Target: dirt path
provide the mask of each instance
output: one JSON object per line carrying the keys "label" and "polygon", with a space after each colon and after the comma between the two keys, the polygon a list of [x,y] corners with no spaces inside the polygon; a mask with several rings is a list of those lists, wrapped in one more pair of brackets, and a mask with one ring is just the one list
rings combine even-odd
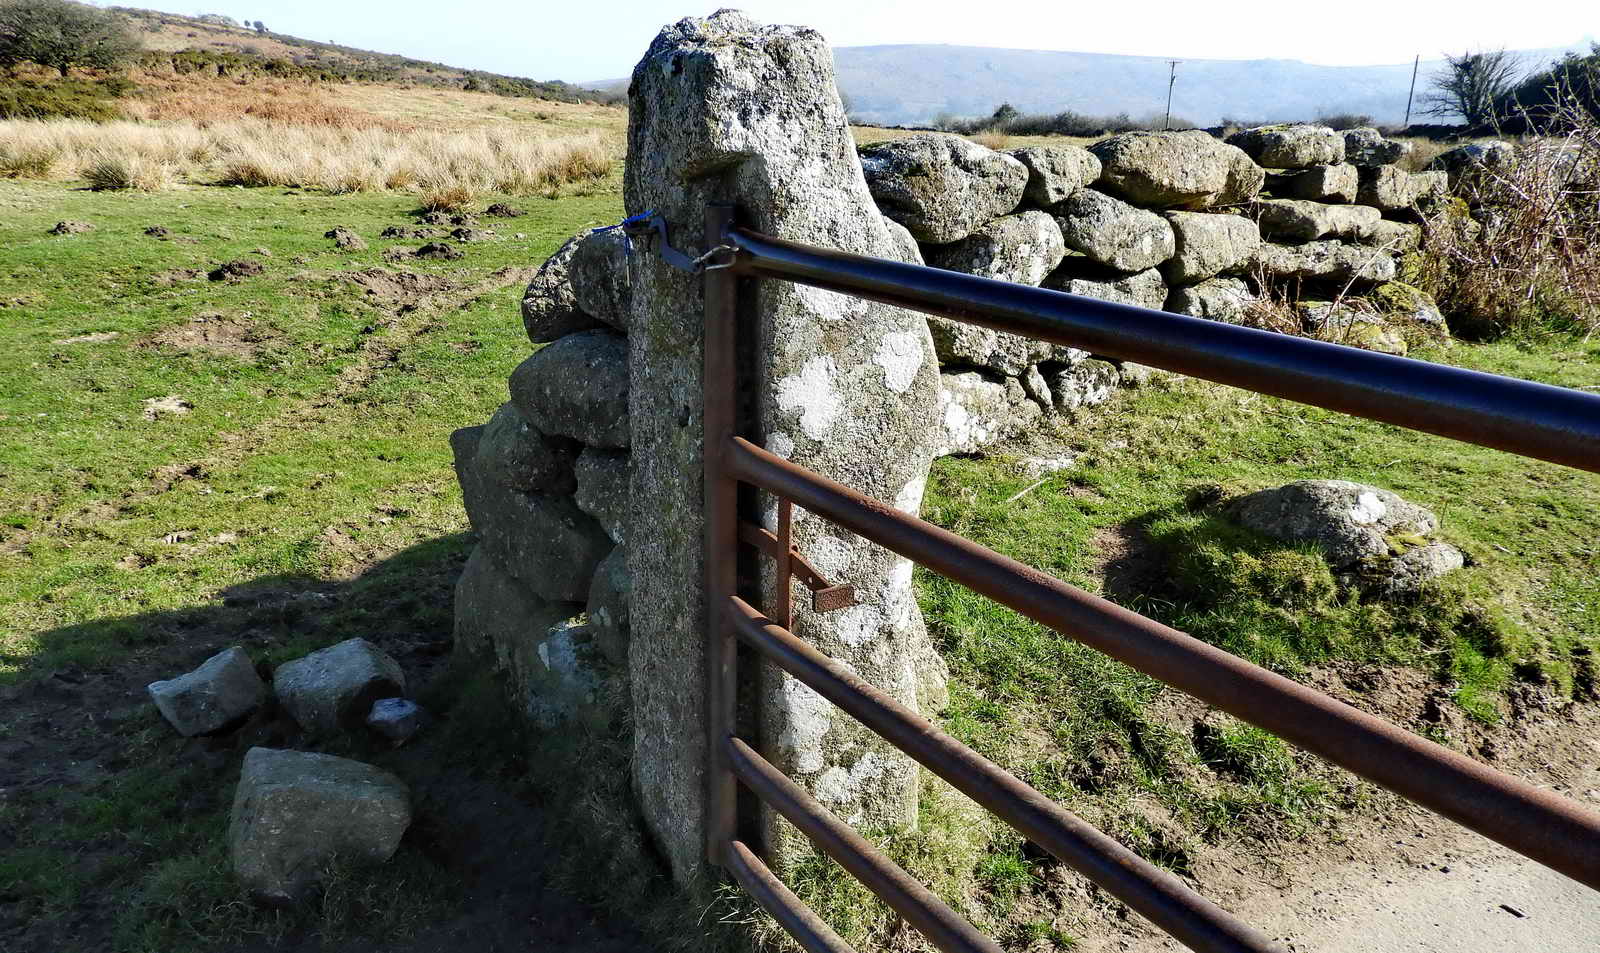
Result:
{"label": "dirt path", "polygon": [[1422,865],[1379,867],[1353,863],[1326,874],[1285,897],[1275,918],[1256,921],[1274,935],[1299,937],[1291,949],[1312,953],[1360,950],[1382,953],[1587,953],[1600,950],[1600,894],[1483,838],[1466,837]]}
{"label": "dirt path", "polygon": [[[1350,819],[1350,841],[1336,847],[1309,850],[1270,871],[1246,857],[1214,858],[1200,885],[1203,892],[1296,953],[1600,953],[1600,893],[1435,815],[1385,796],[1388,803],[1375,817]],[[1586,705],[1537,725],[1521,725],[1522,737],[1507,740],[1517,754],[1499,767],[1600,810],[1600,715]],[[1146,953],[1184,949],[1171,940],[1146,933],[1135,939],[1112,940],[1098,949]]]}

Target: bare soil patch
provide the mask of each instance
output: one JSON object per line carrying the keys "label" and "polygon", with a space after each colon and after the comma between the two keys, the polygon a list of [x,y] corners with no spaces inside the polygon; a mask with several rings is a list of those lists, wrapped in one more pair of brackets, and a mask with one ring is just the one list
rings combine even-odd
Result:
{"label": "bare soil patch", "polygon": [[142,346],[188,352],[204,352],[253,360],[274,337],[270,330],[251,322],[213,313],[200,315],[185,323],[162,330],[140,342]]}
{"label": "bare soil patch", "polygon": [[[417,604],[448,604],[466,551],[444,546],[432,558],[406,563],[374,562],[365,577],[335,582],[304,577],[275,576],[223,589],[211,604],[138,617],[150,643],[113,668],[67,666],[0,690],[9,731],[0,735],[0,765],[8,797],[30,825],[51,826],[81,813],[80,795],[94,796],[139,766],[132,750],[184,779],[163,817],[196,819],[227,811],[243,753],[254,745],[315,750],[323,748],[271,704],[238,730],[212,737],[178,738],[152,715],[146,684],[185,671],[227,646],[241,644],[259,656],[284,640],[307,635],[329,642],[345,635],[351,613],[371,623],[361,633],[396,658],[417,694],[440,720],[401,751],[358,739],[334,744],[336,753],[378,763],[402,776],[411,787],[416,816],[401,849],[424,857],[460,890],[461,901],[441,920],[425,923],[414,934],[379,938],[321,936],[313,929],[276,938],[241,935],[219,938],[217,953],[311,953],[333,949],[403,953],[545,949],[614,953],[649,949],[638,936],[619,924],[602,921],[555,886],[548,864],[546,814],[515,776],[475,769],[451,724],[462,717],[449,686],[449,615],[417,621]],[[42,914],[40,906],[0,895],[0,950],[106,950],[118,948],[115,925],[124,912],[113,902],[85,899],[68,918]],[[71,862],[74,874],[92,878],[129,847],[118,839],[87,842]],[[0,852],[18,842],[22,832],[0,819]],[[159,741],[139,748],[129,739],[153,733]]]}
{"label": "bare soil patch", "polygon": [[152,275],[152,282],[160,287],[170,287],[180,282],[199,280],[204,274],[200,269],[186,268],[175,268]]}
{"label": "bare soil patch", "polygon": [[1091,538],[1093,550],[1099,557],[1096,574],[1101,580],[1105,597],[1121,604],[1135,597],[1163,592],[1168,588],[1165,555],[1149,536],[1145,528],[1136,521],[1097,529]]}
{"label": "bare soil patch", "polygon": [[384,305],[393,305],[415,304],[425,298],[448,292],[458,287],[456,282],[441,276],[420,274],[407,271],[391,271],[383,268],[371,267],[363,270],[341,273],[340,277],[363,288],[367,295]]}

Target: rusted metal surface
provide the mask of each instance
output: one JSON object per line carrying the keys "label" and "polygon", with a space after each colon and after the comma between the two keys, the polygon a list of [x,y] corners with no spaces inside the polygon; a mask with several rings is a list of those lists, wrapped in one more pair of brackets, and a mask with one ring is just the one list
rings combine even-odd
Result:
{"label": "rusted metal surface", "polygon": [[792,615],[788,603],[789,576],[797,576],[813,592],[813,611],[821,613],[847,608],[855,604],[855,593],[853,584],[832,584],[797,550],[782,543],[789,533],[783,517],[786,503],[791,510],[793,506],[785,500],[780,503],[780,535],[748,522],[740,524],[740,539],[774,559],[778,566],[778,587],[776,595],[780,602],[774,613],[792,624]]}
{"label": "rusted metal surface", "polygon": [[726,856],[728,869],[745,890],[809,953],[855,953],[854,949],[834,932],[820,917],[778,880],[744,843],[736,840],[730,843]]}
{"label": "rusted metal surface", "polygon": [[[738,483],[728,468],[727,451],[736,428],[736,279],[729,269],[705,271],[703,282],[705,305],[703,380],[704,392],[715,397],[703,402],[704,564],[707,628],[706,669],[707,792],[705,826],[707,857],[714,863],[725,864],[724,853],[736,834],[737,784],[726,761],[724,739],[735,731],[737,688],[737,641],[720,606],[736,593],[738,545]],[[705,233],[707,247],[713,247],[733,217],[731,206],[711,206],[706,210]]]}
{"label": "rusted metal surface", "polygon": [[1600,473],[1600,395],[1504,377],[959,273],[810,247],[734,227],[722,239],[740,250],[732,266],[741,274],[790,280],[1172,371]]}
{"label": "rusted metal surface", "polygon": [[1277,953],[1283,948],[1190,889],[1181,880],[1149,863],[993,763],[979,755],[769,619],[737,596],[727,607],[740,639],[1065,863],[1086,876],[1191,949],[1211,953]]}
{"label": "rusted metal surface", "polygon": [[1278,735],[1596,889],[1600,889],[1600,813],[1492,769],[1185,634],[1137,614],[790,463],[735,437],[728,462],[738,477],[774,493],[1193,696]]}
{"label": "rusted metal surface", "polygon": [[725,742],[729,761],[737,775],[757,796],[780,813],[822,851],[843,867],[945,953],[1003,953],[1000,946],[970,924],[917,880],[890,860],[738,738],[730,738]]}
{"label": "rusted metal surface", "polygon": [[[778,617],[785,621],[787,627],[793,627],[793,603],[792,580],[795,570],[797,552],[793,549],[792,536],[793,503],[786,499],[779,499],[777,521],[778,531],[772,538],[774,545],[767,553],[776,561],[776,575],[775,609]],[[751,524],[743,524],[740,537],[744,538],[744,531]],[[808,569],[810,565],[802,559],[800,564]]]}

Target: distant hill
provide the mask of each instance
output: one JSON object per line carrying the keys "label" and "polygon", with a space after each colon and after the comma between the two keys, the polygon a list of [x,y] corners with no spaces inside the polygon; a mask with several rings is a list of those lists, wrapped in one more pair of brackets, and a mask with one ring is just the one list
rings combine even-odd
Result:
{"label": "distant hill", "polygon": [[[1157,57],[937,45],[840,46],[834,50],[840,86],[849,99],[852,115],[872,124],[927,124],[940,115],[975,116],[990,114],[998,104],[1008,102],[1023,112],[1073,111],[1098,116],[1126,113],[1136,118],[1162,115],[1167,90],[1168,59]],[[1323,66],[1283,59],[1237,60],[1186,59],[1179,64],[1172,113],[1200,125],[1214,125],[1227,118],[1251,121],[1301,120],[1341,113],[1366,114],[1379,122],[1399,123],[1404,117],[1412,64],[1355,67]],[[1527,68],[1542,67],[1565,52],[1565,48],[1518,51]],[[1443,60],[1423,61],[1417,86],[1419,100]]]}
{"label": "distant hill", "polygon": [[260,70],[265,63],[283,64],[265,71],[342,81],[373,82],[470,89],[510,96],[528,96],[565,101],[614,101],[619,97],[557,80],[538,80],[497,74],[311,40],[263,30],[215,14],[192,17],[134,8],[112,7],[114,11],[126,17],[147,52],[145,56],[171,54],[184,66],[184,60],[226,71],[230,57],[242,58],[241,63]]}

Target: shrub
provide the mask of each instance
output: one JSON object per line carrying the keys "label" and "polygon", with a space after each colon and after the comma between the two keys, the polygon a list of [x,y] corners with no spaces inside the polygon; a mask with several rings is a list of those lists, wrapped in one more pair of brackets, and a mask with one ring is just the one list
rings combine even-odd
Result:
{"label": "shrub", "polygon": [[11,67],[23,62],[31,62],[57,70],[65,78],[73,66],[107,70],[119,67],[138,49],[138,42],[126,28],[122,19],[113,13],[68,0],[0,0],[0,66]]}
{"label": "shrub", "polygon": [[1158,113],[1136,119],[1125,113],[1109,117],[1088,116],[1069,110],[1051,114],[1045,113],[1033,114],[1021,113],[1009,104],[1003,104],[989,117],[965,119],[942,115],[934,121],[935,128],[963,135],[992,134],[1007,136],[1064,136],[1091,138],[1135,130],[1157,130],[1167,126],[1174,130],[1195,128],[1195,124],[1180,117],[1173,117],[1169,122],[1163,114]]}
{"label": "shrub", "polygon": [[0,80],[0,119],[86,119],[94,121],[109,121],[120,115],[114,99],[126,93],[131,85],[122,80],[65,80],[47,82],[25,79]]}
{"label": "shrub", "polygon": [[1372,127],[1376,125],[1372,117],[1364,114],[1339,113],[1330,115],[1319,116],[1314,121],[1318,124],[1327,126],[1337,131],[1359,128]]}
{"label": "shrub", "polygon": [[1523,143],[1510,166],[1472,171],[1458,185],[1459,200],[1443,202],[1428,219],[1422,252],[1408,262],[1417,283],[1436,296],[1454,332],[1467,337],[1487,337],[1522,328],[1557,327],[1589,334],[1600,332],[1600,206],[1594,199],[1600,191],[1600,121],[1577,102],[1556,105],[1555,117],[1569,130],[1562,135]]}
{"label": "shrub", "polygon": [[1518,134],[1560,128],[1564,107],[1578,106],[1592,117],[1600,117],[1600,44],[1592,44],[1588,55],[1570,53],[1547,69],[1532,75],[1495,102],[1495,113],[1502,130]]}

